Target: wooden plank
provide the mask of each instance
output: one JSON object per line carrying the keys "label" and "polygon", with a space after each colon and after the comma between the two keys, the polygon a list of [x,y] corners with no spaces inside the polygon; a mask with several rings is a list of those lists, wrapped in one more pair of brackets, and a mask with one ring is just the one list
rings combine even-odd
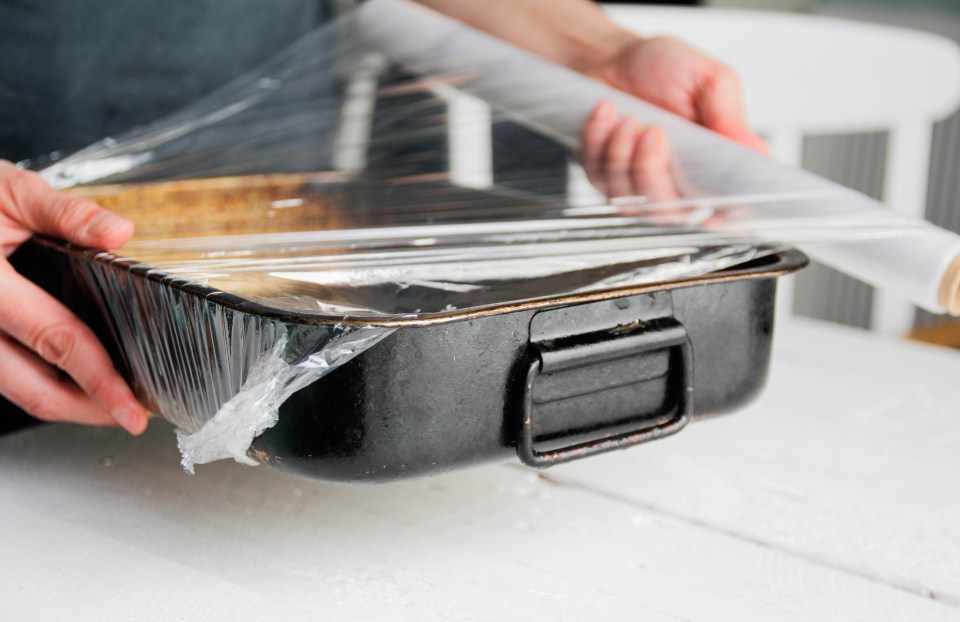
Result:
{"label": "wooden plank", "polygon": [[50,515],[20,507],[5,513],[0,523],[3,529],[4,566],[0,588],[3,598],[0,607],[3,619],[60,622],[64,620],[181,620],[305,619],[307,611],[271,601],[265,596],[160,556],[147,556],[139,549],[112,537]]}
{"label": "wooden plank", "polygon": [[[757,503],[738,492],[744,484],[724,478],[723,463],[732,452],[721,452],[720,464],[682,449],[682,437],[692,435],[697,448],[725,442],[724,428],[741,417],[696,425],[673,441],[552,471],[548,480],[517,466],[490,466],[421,481],[378,487],[345,487],[302,481],[264,468],[222,463],[204,466],[194,478],[181,472],[171,428],[155,422],[146,436],[134,440],[117,431],[53,425],[0,439],[0,550],[5,551],[0,601],[29,603],[31,619],[55,619],[70,610],[78,621],[138,610],[142,619],[170,619],[170,611],[193,620],[231,619],[230,612],[247,605],[255,618],[416,619],[485,620],[540,616],[561,620],[880,620],[887,619],[940,620],[958,617],[951,605],[747,536],[716,517],[742,517]],[[790,507],[790,475],[806,470],[805,451],[793,448],[782,431],[753,449],[753,465],[784,461],[782,483],[770,469],[751,471],[754,493],[781,500],[748,523],[766,524],[772,533],[841,533],[857,523],[831,524],[830,497],[823,500],[824,525],[796,525]],[[672,497],[689,500],[692,516],[648,507],[654,480],[685,468],[688,474],[701,466],[714,476],[678,478]],[[785,360],[801,369],[801,382],[818,377],[821,361],[787,344]],[[850,461],[872,458],[857,452],[834,467],[864,473]],[[906,564],[916,552],[902,546],[901,561]],[[262,616],[265,602],[279,614]],[[153,610],[164,597],[171,605]]]}
{"label": "wooden plank", "polygon": [[776,549],[849,575],[867,578],[956,607],[960,605],[960,431],[957,409],[960,399],[960,357],[953,351],[807,322],[795,322],[777,339],[772,377],[765,395],[745,412],[694,425],[676,437],[643,448],[553,469],[548,475],[561,484],[586,487],[665,515]]}
{"label": "wooden plank", "polygon": [[177,238],[333,229],[343,226],[346,221],[342,208],[350,176],[334,172],[264,175],[177,180],[151,183],[86,186],[69,189],[70,193],[95,200],[103,207],[122,214],[134,221],[137,226],[135,241]]}
{"label": "wooden plank", "polygon": [[909,336],[913,340],[955,348],[960,348],[960,322],[955,318],[950,318],[937,321],[929,324],[914,328],[911,332]]}

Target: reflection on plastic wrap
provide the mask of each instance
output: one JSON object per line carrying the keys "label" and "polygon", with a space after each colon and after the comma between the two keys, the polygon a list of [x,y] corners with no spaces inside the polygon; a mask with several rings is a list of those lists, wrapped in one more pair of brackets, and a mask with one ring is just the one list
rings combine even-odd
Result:
{"label": "reflection on plastic wrap", "polygon": [[[893,230],[899,227],[912,231],[908,236],[876,242],[853,235],[851,244],[837,238],[810,236],[809,241],[793,238],[811,254],[838,269],[881,288],[887,288],[929,310],[960,314],[960,236],[920,220],[901,216],[872,199],[801,170],[781,164],[645,102],[506,44],[408,0],[371,0],[357,11],[356,35],[384,54],[390,61],[432,75],[459,76],[458,89],[492,103],[507,114],[570,147],[579,147],[582,124],[599,100],[610,100],[622,111],[663,129],[672,147],[671,180],[656,185],[668,186],[689,200],[703,197],[750,200],[761,220],[785,206],[803,218],[810,211],[842,219],[874,211]],[[822,226],[833,228],[828,218]],[[767,231],[758,231],[767,240]]]}
{"label": "reflection on plastic wrap", "polygon": [[[341,19],[306,36],[262,66],[172,116],[54,162],[33,163],[52,184],[90,197],[136,221],[138,233],[128,245],[96,261],[76,258],[76,270],[99,298],[140,398],[179,428],[185,466],[228,455],[245,462],[250,439],[275,421],[278,407],[290,394],[378,342],[398,321],[682,279],[722,270],[798,244],[834,261],[836,267],[880,285],[890,285],[927,308],[957,311],[957,279],[943,297],[944,272],[960,250],[957,236],[899,215],[861,195],[742,148],[672,115],[405,0],[371,0]],[[604,99],[665,131],[672,159],[664,169],[622,179],[624,171],[589,170],[589,176],[607,195],[574,196],[572,180],[584,173],[575,162],[584,119]],[[211,291],[258,304],[265,315],[218,304]]]}
{"label": "reflection on plastic wrap", "polygon": [[139,224],[138,237],[117,254],[178,278],[242,296],[278,310],[324,316],[380,317],[401,314],[432,314],[703,275],[779,251],[787,244],[810,241],[899,238],[911,235],[911,225],[922,233],[924,225],[878,210],[833,216],[830,197],[824,197],[818,209],[796,215],[790,211],[791,196],[755,208],[748,197],[672,201],[653,205],[624,200],[593,207],[570,207],[563,199],[505,188],[473,189],[442,181],[402,178],[385,180],[320,172],[313,174],[251,176],[88,188],[83,191],[106,206],[128,214]]}
{"label": "reflection on plastic wrap", "polygon": [[[450,182],[443,206],[465,206],[459,188],[513,189],[541,198],[559,198],[596,217],[617,220],[627,213],[654,227],[686,214],[685,226],[707,226],[768,244],[797,244],[839,269],[881,287],[888,287],[930,310],[960,312],[960,293],[951,266],[960,253],[960,237],[921,221],[903,217],[863,195],[762,156],[658,108],[512,46],[408,0],[372,0],[332,24],[306,36],[265,65],[176,114],[116,139],[108,139],[44,169],[44,176],[58,186],[326,170],[378,180],[433,178]],[[620,111],[662,128],[670,145],[671,163],[641,183],[615,183],[619,171],[590,171],[590,177],[618,201],[564,197],[568,185],[564,148],[578,150],[584,121],[601,100],[613,101]],[[421,225],[439,204],[405,203],[385,197],[352,204],[349,211],[422,214]],[[294,196],[262,207],[267,219],[302,206]],[[453,210],[469,222],[482,222],[492,216],[486,211]],[[710,218],[709,210],[741,211],[739,218]],[[351,226],[364,226],[361,219],[352,219]]]}

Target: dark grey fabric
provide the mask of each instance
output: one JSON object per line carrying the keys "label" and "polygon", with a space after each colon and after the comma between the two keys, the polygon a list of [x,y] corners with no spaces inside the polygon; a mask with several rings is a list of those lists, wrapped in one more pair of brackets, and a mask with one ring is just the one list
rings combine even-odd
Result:
{"label": "dark grey fabric", "polygon": [[330,10],[324,0],[0,0],[0,158],[17,161],[57,150],[71,152],[104,137],[163,116],[192,101],[260,63],[330,17]]}

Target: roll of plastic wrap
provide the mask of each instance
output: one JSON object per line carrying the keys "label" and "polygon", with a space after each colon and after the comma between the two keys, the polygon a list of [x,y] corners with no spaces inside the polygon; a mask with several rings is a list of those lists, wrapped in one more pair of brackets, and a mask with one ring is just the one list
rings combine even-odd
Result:
{"label": "roll of plastic wrap", "polygon": [[673,155],[672,172],[686,199],[747,198],[761,220],[764,213],[811,212],[856,218],[865,217],[865,223],[875,222],[870,216],[881,217],[887,226],[902,222],[905,235],[881,240],[808,243],[802,249],[827,264],[858,279],[896,293],[929,310],[960,314],[960,236],[921,221],[900,215],[875,200],[810,173],[772,160],[644,101],[513,46],[408,0],[373,0],[362,6],[354,15],[355,36],[391,60],[420,74],[448,78],[458,89],[486,101],[523,124],[575,150],[579,145],[579,137],[585,120],[600,100],[611,100],[621,112],[662,128],[670,140]]}

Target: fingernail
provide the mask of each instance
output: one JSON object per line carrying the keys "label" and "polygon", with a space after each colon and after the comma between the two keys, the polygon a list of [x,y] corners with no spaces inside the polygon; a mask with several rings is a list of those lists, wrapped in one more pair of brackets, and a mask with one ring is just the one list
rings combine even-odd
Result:
{"label": "fingernail", "polygon": [[610,100],[602,100],[598,106],[598,117],[602,120],[606,121],[611,120],[616,117],[616,107]]}
{"label": "fingernail", "polygon": [[632,135],[636,135],[640,131],[641,127],[639,123],[635,118],[631,117],[625,117],[619,124],[618,130],[622,132],[627,132]]}
{"label": "fingernail", "polygon": [[753,148],[761,153],[765,155],[771,155],[771,149],[769,144],[763,139],[755,135]]}
{"label": "fingernail", "polygon": [[118,421],[122,427],[132,434],[137,435],[143,432],[147,425],[147,413],[140,407],[125,406],[117,409],[113,414],[114,419]]}
{"label": "fingernail", "polygon": [[661,132],[658,127],[653,127],[647,128],[640,140],[640,146],[645,150],[652,150],[658,148],[661,142]]}
{"label": "fingernail", "polygon": [[105,237],[117,231],[122,227],[128,227],[132,225],[131,221],[124,217],[108,211],[102,211],[89,221],[86,228],[88,235],[98,238]]}

